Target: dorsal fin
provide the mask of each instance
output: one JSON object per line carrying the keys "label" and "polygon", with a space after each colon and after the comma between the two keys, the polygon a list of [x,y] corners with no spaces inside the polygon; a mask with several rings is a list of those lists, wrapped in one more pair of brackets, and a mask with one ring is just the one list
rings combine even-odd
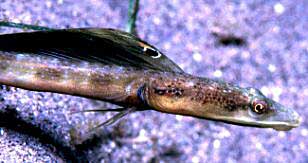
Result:
{"label": "dorsal fin", "polygon": [[0,51],[5,51],[23,53],[29,53],[41,55],[46,55],[54,57],[69,59],[73,59],[104,64],[124,66],[128,66],[140,69],[147,69],[172,72],[183,73],[183,70],[158,50],[144,41],[128,33],[111,29],[105,29],[86,28],[82,29],[68,29],[30,32],[0,35]]}

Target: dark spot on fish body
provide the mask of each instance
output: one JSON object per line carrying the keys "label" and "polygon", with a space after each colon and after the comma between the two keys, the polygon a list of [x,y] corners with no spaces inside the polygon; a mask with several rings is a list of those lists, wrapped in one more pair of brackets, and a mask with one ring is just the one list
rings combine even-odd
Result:
{"label": "dark spot on fish body", "polygon": [[[1,52],[0,50],[0,67],[1,73],[2,73],[10,67],[11,67],[12,63],[13,65],[15,61],[15,57],[12,55],[5,53],[7,52]],[[4,55],[1,54],[4,53]],[[13,66],[15,66],[14,64]]]}
{"label": "dark spot on fish body", "polygon": [[6,61],[0,61],[0,68],[1,72],[2,72],[6,71],[9,66],[9,63]]}
{"label": "dark spot on fish body", "polygon": [[175,92],[175,96],[179,97],[179,95],[180,97],[182,93],[179,91],[177,92]]}
{"label": "dark spot on fish body", "polygon": [[234,101],[230,102],[232,101],[228,101],[225,106],[225,109],[229,111],[233,111],[236,110],[237,106],[236,108],[236,105]]}
{"label": "dark spot on fish body", "polygon": [[109,74],[105,74],[103,75],[96,73],[91,73],[90,76],[90,80],[91,84],[96,85],[104,85],[114,81],[113,78],[115,77]]}
{"label": "dark spot on fish body", "polygon": [[0,51],[0,60],[3,61],[12,61],[10,62],[16,61],[16,56],[11,54],[7,52]]}
{"label": "dark spot on fish body", "polygon": [[154,88],[154,93],[160,95],[164,95],[177,97],[181,97],[183,95],[184,91],[184,89],[176,87],[173,87],[169,85],[167,87],[163,88]]}
{"label": "dark spot on fish body", "polygon": [[224,99],[225,108],[229,111],[233,111],[237,109],[242,109],[246,107],[244,107],[248,102],[248,97],[247,97],[243,95],[239,92],[235,91],[230,91],[230,92],[225,94],[225,101]]}
{"label": "dark spot on fish body", "polygon": [[210,101],[209,98],[204,98],[202,102],[202,104],[206,104],[211,102]]}
{"label": "dark spot on fish body", "polygon": [[52,68],[41,68],[43,69],[38,69],[35,74],[36,77],[44,80],[60,80],[62,77],[62,72],[59,70]]}
{"label": "dark spot on fish body", "polygon": [[200,101],[206,98],[202,92],[198,91],[195,95],[194,99],[197,101]]}
{"label": "dark spot on fish body", "polygon": [[218,96],[217,101],[221,103],[224,101],[223,97],[222,96]]}

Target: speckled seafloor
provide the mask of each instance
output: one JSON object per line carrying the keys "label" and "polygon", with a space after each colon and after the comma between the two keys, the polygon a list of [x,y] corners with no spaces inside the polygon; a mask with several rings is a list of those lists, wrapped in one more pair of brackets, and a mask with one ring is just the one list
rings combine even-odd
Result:
{"label": "speckled seafloor", "polygon": [[[141,0],[140,12],[137,23],[139,36],[146,40],[160,49],[169,57],[181,66],[185,71],[195,75],[221,78],[231,82],[237,83],[242,86],[253,86],[260,89],[265,94],[285,105],[295,108],[304,119],[301,126],[288,132],[279,132],[269,129],[248,128],[192,118],[165,114],[152,111],[141,112],[132,114],[117,124],[101,130],[95,136],[87,131],[111,114],[105,115],[92,113],[76,114],[69,114],[73,111],[103,107],[107,104],[78,97],[48,93],[41,93],[6,87],[2,87],[0,109],[0,125],[6,127],[0,128],[0,161],[7,161],[60,161],[76,161],[76,159],[86,159],[93,161],[105,160],[107,162],[140,162],[158,161],[163,162],[175,161],[187,162],[308,162],[308,82],[308,2],[304,0],[291,1],[287,0],[279,1],[232,1],[172,0],[168,1],[158,0]],[[32,0],[0,0],[0,19],[59,28],[76,27],[109,27],[123,29],[127,18],[127,9],[128,3],[121,0],[47,0],[42,1]],[[224,36],[233,36],[242,40],[242,44],[232,45],[221,43]],[[5,33],[19,31],[1,27],[0,32]]]}

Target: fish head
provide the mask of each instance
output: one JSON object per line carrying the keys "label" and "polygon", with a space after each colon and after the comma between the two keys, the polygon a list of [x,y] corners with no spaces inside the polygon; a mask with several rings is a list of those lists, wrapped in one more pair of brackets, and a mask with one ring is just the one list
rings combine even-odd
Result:
{"label": "fish head", "polygon": [[143,97],[147,104],[149,106],[155,110],[168,113],[185,115],[228,123],[237,125],[264,128],[272,128],[276,130],[290,130],[300,125],[300,118],[294,109],[288,108],[263,95],[258,89],[252,88],[242,88],[225,83],[219,82],[209,82],[208,80],[190,81],[186,78],[182,80],[176,80],[171,82],[167,80],[163,80],[158,82],[154,82],[146,87],[146,92]]}
{"label": "fish head", "polygon": [[298,113],[294,109],[286,107],[279,103],[267,97],[261,93],[258,89],[252,88],[241,88],[237,87],[230,94],[225,96],[231,96],[231,100],[225,100],[228,102],[220,102],[223,104],[213,106],[214,110],[215,111],[211,111],[208,117],[210,119],[216,120],[232,124],[243,126],[263,128],[271,128],[278,131],[287,131],[297,127],[300,125],[300,117]]}
{"label": "fish head", "polygon": [[248,87],[250,88],[245,88],[241,91],[244,95],[248,97],[248,102],[246,106],[242,109],[238,110],[239,114],[235,114],[234,119],[230,118],[231,122],[239,123],[243,123],[243,125],[259,127],[266,128],[272,128],[276,130],[282,131],[286,131],[299,126],[301,121],[298,113],[294,109],[286,107],[279,103],[269,98],[264,95],[257,89]]}

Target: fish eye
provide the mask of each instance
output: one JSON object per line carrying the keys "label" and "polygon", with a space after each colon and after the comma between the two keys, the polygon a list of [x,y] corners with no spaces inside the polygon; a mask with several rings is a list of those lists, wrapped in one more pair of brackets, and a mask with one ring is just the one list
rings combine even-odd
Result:
{"label": "fish eye", "polygon": [[252,111],[258,114],[262,114],[267,110],[267,106],[265,102],[261,101],[257,101],[253,103]]}

